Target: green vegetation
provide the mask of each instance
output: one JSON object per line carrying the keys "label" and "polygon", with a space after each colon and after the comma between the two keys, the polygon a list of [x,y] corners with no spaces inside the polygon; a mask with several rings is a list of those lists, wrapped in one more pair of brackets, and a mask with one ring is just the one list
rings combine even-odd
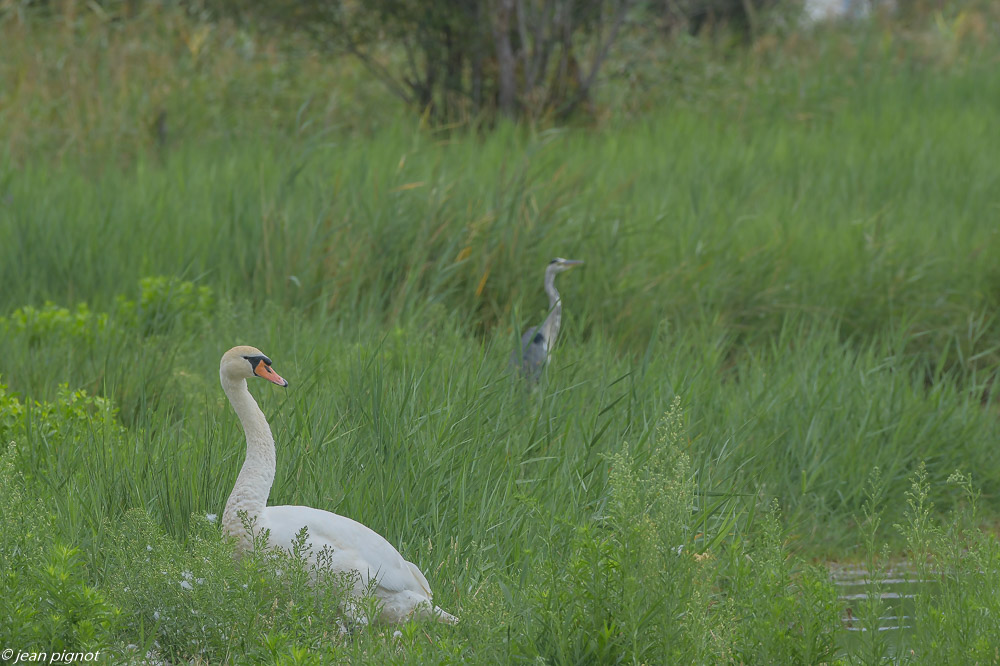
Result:
{"label": "green vegetation", "polygon": [[[325,62],[298,42],[156,6],[133,18],[112,21],[92,10],[0,19],[0,442],[6,443],[0,477],[0,648],[102,650],[114,659],[249,663],[509,663],[539,658],[552,663],[996,663],[1000,546],[990,529],[1000,512],[996,386],[1000,364],[999,195],[997,8],[969,3],[959,12],[808,34],[768,32],[735,60],[715,41],[693,38],[606,84],[593,115],[568,128],[501,125],[487,135],[461,128],[434,129],[404,115],[357,67]],[[289,556],[259,551],[238,561],[210,517],[220,513],[243,459],[244,438],[217,382],[218,357],[234,344],[253,344],[269,354],[290,388],[252,385],[278,442],[278,469],[270,503],[321,506],[370,524],[427,574],[439,604],[462,618],[456,627],[419,624],[339,632],[336,584]],[[924,581],[905,636],[847,635],[840,600],[818,558],[862,561],[874,575],[902,556]],[[543,317],[542,271],[554,255],[585,258],[586,266],[559,279],[566,312],[556,354],[539,389],[529,393],[506,368],[521,328]],[[883,610],[875,586],[854,615],[872,630]]]}

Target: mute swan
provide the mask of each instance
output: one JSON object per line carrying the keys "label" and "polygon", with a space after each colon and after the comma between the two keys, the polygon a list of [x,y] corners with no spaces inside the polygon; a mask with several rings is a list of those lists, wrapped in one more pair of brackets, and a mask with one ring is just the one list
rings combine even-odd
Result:
{"label": "mute swan", "polygon": [[545,364],[550,361],[550,353],[560,328],[562,307],[561,298],[555,287],[554,280],[557,273],[566,271],[585,262],[581,260],[568,260],[556,256],[548,265],[545,272],[544,289],[549,298],[549,314],[540,326],[531,327],[522,336],[520,357],[516,350],[512,356],[511,364],[519,367],[524,376],[533,381],[538,379]]}
{"label": "mute swan", "polygon": [[335,572],[356,572],[353,594],[360,597],[368,589],[370,581],[375,578],[374,593],[381,605],[381,621],[402,622],[413,616],[433,617],[441,622],[456,623],[457,618],[433,605],[430,587],[425,577],[413,563],[406,561],[392,545],[377,533],[359,522],[327,511],[304,506],[265,506],[277,467],[273,436],[264,415],[248,390],[246,380],[256,375],[282,387],[289,384],[271,368],[271,360],[255,347],[237,346],[224,353],[220,365],[220,382],[244,429],[247,442],[247,457],[223,512],[222,525],[226,533],[237,538],[241,549],[251,549],[252,541],[238,513],[244,510],[256,529],[269,529],[268,546],[290,550],[296,535],[303,527],[307,527],[312,556],[326,548],[332,550],[331,569]]}

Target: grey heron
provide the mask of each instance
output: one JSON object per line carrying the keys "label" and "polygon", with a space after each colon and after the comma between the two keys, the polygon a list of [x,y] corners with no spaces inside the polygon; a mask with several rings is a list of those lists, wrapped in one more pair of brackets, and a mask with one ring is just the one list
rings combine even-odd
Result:
{"label": "grey heron", "polygon": [[538,379],[544,367],[550,360],[550,354],[561,324],[562,303],[559,293],[555,287],[554,281],[557,273],[564,272],[584,263],[582,260],[572,260],[556,257],[545,267],[544,288],[549,300],[549,312],[542,324],[529,329],[522,335],[520,355],[516,350],[512,356],[512,365],[519,368],[526,378],[533,381]]}

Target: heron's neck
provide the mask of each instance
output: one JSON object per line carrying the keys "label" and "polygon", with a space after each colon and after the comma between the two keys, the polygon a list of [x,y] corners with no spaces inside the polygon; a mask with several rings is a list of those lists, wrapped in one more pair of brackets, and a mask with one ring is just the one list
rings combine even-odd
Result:
{"label": "heron's neck", "polygon": [[221,380],[222,386],[243,427],[247,442],[247,455],[235,485],[226,504],[222,521],[224,531],[231,535],[239,537],[241,543],[248,544],[248,537],[238,513],[245,510],[250,520],[257,519],[264,510],[275,474],[276,461],[274,440],[266,418],[249,392],[245,379],[233,380],[223,376]]}
{"label": "heron's neck", "polygon": [[545,276],[544,287],[549,299],[549,312],[541,327],[541,331],[550,346],[553,343],[561,325],[561,308],[562,308],[560,295],[556,288],[554,283],[556,272],[551,270],[547,270]]}

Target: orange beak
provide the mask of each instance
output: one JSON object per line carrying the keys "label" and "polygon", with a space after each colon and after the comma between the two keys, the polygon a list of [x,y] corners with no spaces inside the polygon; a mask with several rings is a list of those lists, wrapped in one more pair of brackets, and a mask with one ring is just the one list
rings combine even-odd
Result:
{"label": "orange beak", "polygon": [[288,382],[277,374],[273,369],[262,360],[260,360],[254,370],[254,374],[271,382],[277,385],[284,387],[288,386]]}

